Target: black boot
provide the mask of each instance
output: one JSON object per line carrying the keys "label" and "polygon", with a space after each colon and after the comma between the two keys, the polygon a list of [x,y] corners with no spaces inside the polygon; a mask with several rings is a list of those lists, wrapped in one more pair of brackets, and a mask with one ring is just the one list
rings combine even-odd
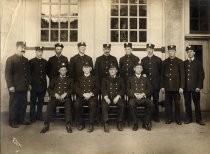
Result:
{"label": "black boot", "polygon": [[47,133],[45,132],[49,131],[49,124],[45,124],[43,128],[40,133]]}
{"label": "black boot", "polygon": [[137,131],[138,129],[138,124],[136,123],[134,124],[132,129],[134,130],[132,131]]}
{"label": "black boot", "polygon": [[92,133],[94,129],[94,125],[91,123],[90,125],[89,123],[88,130],[89,134],[91,131]]}
{"label": "black boot", "polygon": [[70,124],[66,124],[66,130],[68,133],[72,133],[72,129]]}
{"label": "black boot", "polygon": [[123,129],[122,122],[118,122],[117,127],[118,131],[122,131]]}
{"label": "black boot", "polygon": [[12,128],[19,128],[19,127],[16,122],[11,122],[10,125]]}
{"label": "black boot", "polygon": [[105,122],[104,125],[104,131],[108,133],[109,133],[109,126],[107,122]]}
{"label": "black boot", "polygon": [[80,131],[84,129],[85,127],[84,123],[83,123],[79,125],[78,130]]}

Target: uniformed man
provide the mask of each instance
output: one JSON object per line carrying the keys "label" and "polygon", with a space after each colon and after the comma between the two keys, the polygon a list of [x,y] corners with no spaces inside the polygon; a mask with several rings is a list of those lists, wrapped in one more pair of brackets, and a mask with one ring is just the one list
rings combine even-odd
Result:
{"label": "uniformed man", "polygon": [[96,59],[95,66],[95,70],[94,72],[96,77],[97,75],[98,79],[99,77],[100,83],[101,84],[102,79],[105,77],[109,76],[109,67],[110,63],[114,64],[114,65],[118,66],[118,63],[116,57],[115,57],[111,55],[110,54],[111,48],[111,44],[103,44],[103,50],[104,54]]}
{"label": "uniformed man", "polygon": [[132,43],[124,43],[125,54],[126,52],[125,56],[121,57],[119,61],[120,75],[126,82],[128,78],[129,77],[135,74],[133,69],[135,64],[139,62],[140,59],[136,56],[132,54]]}
{"label": "uniformed man", "polygon": [[193,46],[187,46],[186,49],[188,57],[188,59],[184,61],[185,75],[185,82],[184,95],[185,101],[186,119],[185,124],[188,124],[192,122],[193,121],[192,114],[191,100],[193,100],[195,108],[195,112],[196,122],[197,123],[201,125],[205,125],[205,124],[202,120],[200,105],[200,92],[203,87],[204,74],[204,70],[201,62],[195,59],[195,52],[196,52]]}
{"label": "uniformed man", "polygon": [[13,128],[18,128],[18,124],[23,124],[27,125],[31,123],[25,120],[26,111],[27,103],[27,91],[30,90],[31,85],[30,74],[29,64],[28,59],[23,56],[25,52],[26,44],[25,42],[17,42],[16,45],[16,53],[8,58],[6,62],[5,75],[7,85],[9,92],[10,99],[9,100],[9,125]]}
{"label": "uniformed man", "polygon": [[71,110],[72,102],[71,97],[73,86],[73,79],[67,76],[67,65],[64,63],[62,63],[59,67],[59,73],[60,75],[55,78],[53,78],[50,82],[48,89],[48,92],[50,96],[51,100],[48,104],[47,106],[46,117],[44,123],[44,128],[42,129],[40,133],[45,133],[49,130],[49,126],[55,109],[57,105],[62,104],[64,104],[65,108],[66,127],[66,129],[68,133],[72,133],[71,122],[72,124],[72,114]]}
{"label": "uniformed man", "polygon": [[[47,87],[46,72],[47,61],[46,60],[42,58],[43,52],[44,47],[40,46],[36,46],[35,49],[36,57],[30,60],[29,62],[30,66],[31,78],[31,86],[32,86],[30,98],[30,116],[31,122],[35,122],[37,120],[43,120],[42,114],[42,110]],[[36,109],[36,103],[37,105],[37,112]]]}
{"label": "uniformed man", "polygon": [[83,130],[85,126],[84,124],[84,120],[82,116],[82,109],[83,105],[87,104],[89,108],[89,123],[88,132],[92,132],[94,129],[94,123],[96,112],[97,104],[97,100],[99,88],[99,82],[97,78],[90,73],[92,69],[92,64],[87,62],[83,65],[83,69],[84,75],[77,80],[75,85],[76,95],[76,100],[74,106],[75,106],[76,118],[79,122],[79,125],[78,130]]}
{"label": "uniformed man", "polygon": [[[77,44],[79,53],[71,58],[70,61],[69,70],[71,77],[75,80],[84,75],[83,68],[84,63],[88,62],[91,66],[93,69],[93,62],[91,57],[85,54],[86,48],[86,43],[84,42],[80,42]],[[91,73],[92,75],[92,72]]]}
{"label": "uniformed man", "polygon": [[67,57],[62,55],[62,51],[64,47],[63,44],[59,43],[56,43],[55,46],[55,55],[49,58],[48,62],[47,63],[47,74],[50,80],[57,77],[58,75],[59,77],[59,71],[58,73],[59,67],[62,63],[66,63],[64,64],[68,65],[68,61]]}
{"label": "uniformed man", "polygon": [[117,128],[120,132],[121,131],[123,130],[122,121],[123,123],[124,111],[124,101],[125,87],[123,79],[121,77],[117,76],[117,65],[111,63],[109,67],[109,76],[105,78],[103,78],[102,82],[102,86],[101,88],[103,100],[102,101],[102,113],[104,125],[104,130],[105,132],[109,132],[108,119],[109,121],[108,116],[109,106],[112,105],[117,105],[118,107],[118,119]]}
{"label": "uniformed man", "polygon": [[139,106],[144,106],[145,108],[145,115],[142,127],[147,130],[150,131],[151,129],[151,117],[153,106],[152,102],[150,98],[152,93],[152,86],[149,80],[146,76],[142,75],[141,74],[143,70],[143,68],[140,62],[138,62],[134,67],[135,74],[133,76],[129,77],[127,84],[127,92],[129,99],[129,105],[130,113],[132,117],[133,121],[133,131],[137,131],[138,129],[138,121],[136,107]]}
{"label": "uniformed man", "polygon": [[159,115],[159,109],[158,102],[159,98],[160,84],[161,72],[162,64],[162,60],[158,57],[153,54],[155,45],[153,44],[147,44],[146,47],[147,52],[147,56],[142,59],[141,61],[143,68],[143,74],[146,74],[151,83],[153,87],[153,91],[152,94],[154,107],[153,109],[153,113],[152,117],[155,122],[160,122]]}
{"label": "uniformed man", "polygon": [[181,59],[177,58],[175,54],[176,52],[176,46],[174,45],[169,45],[168,48],[169,57],[165,60],[163,61],[161,77],[161,91],[166,94],[165,95],[166,109],[165,107],[166,113],[166,124],[171,124],[171,123],[173,120],[173,102],[174,100],[175,108],[175,120],[178,125],[180,125],[182,124],[180,116],[180,94],[183,94],[184,82],[184,67],[183,62]]}

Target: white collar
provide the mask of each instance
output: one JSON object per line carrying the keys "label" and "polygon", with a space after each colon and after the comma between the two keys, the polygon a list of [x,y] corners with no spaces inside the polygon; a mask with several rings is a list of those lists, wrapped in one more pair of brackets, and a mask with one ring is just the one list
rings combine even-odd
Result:
{"label": "white collar", "polygon": [[150,55],[147,55],[150,59],[154,54]]}
{"label": "white collar", "polygon": [[66,77],[66,75],[64,76],[60,75],[61,79],[62,78]]}
{"label": "white collar", "polygon": [[188,58],[189,61],[193,61],[195,58],[193,56],[192,58]]}
{"label": "white collar", "polygon": [[79,53],[80,56],[84,56],[86,54],[83,54]]}
{"label": "white collar", "polygon": [[140,78],[141,76],[142,75],[135,74],[137,78]]}
{"label": "white collar", "polygon": [[90,72],[89,74],[84,74],[85,78],[86,77],[90,76]]}

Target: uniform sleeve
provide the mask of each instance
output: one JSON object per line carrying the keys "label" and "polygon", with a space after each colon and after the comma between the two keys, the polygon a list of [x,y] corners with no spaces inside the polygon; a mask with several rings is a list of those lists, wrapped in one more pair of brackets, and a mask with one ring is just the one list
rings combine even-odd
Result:
{"label": "uniform sleeve", "polygon": [[92,68],[91,74],[94,75],[94,70],[93,67],[94,69],[93,65],[93,61],[91,57],[90,56],[89,62]]}
{"label": "uniform sleeve", "polygon": [[95,85],[93,91],[94,96],[97,96],[99,92],[99,86],[100,88],[99,83],[99,78],[95,77]]}
{"label": "uniform sleeve", "polygon": [[153,89],[153,88],[149,80],[147,79],[149,78],[145,78],[146,83],[146,87],[147,87],[145,91],[145,93],[146,97],[150,97],[152,93]]}
{"label": "uniform sleeve", "polygon": [[164,83],[164,77],[165,65],[165,61],[163,61],[161,67],[161,76],[160,80],[161,78],[160,84],[160,88],[165,88]]}
{"label": "uniform sleeve", "polygon": [[46,72],[48,77],[51,78],[51,73],[50,75],[51,71],[51,61],[52,61],[50,57],[49,60],[47,62],[46,68]]}
{"label": "uniform sleeve", "polygon": [[102,84],[101,89],[102,95],[103,97],[108,95],[107,87],[106,78],[103,78],[102,80]]}
{"label": "uniform sleeve", "polygon": [[50,96],[55,96],[55,90],[54,92],[55,84],[55,79],[54,79],[50,80],[50,81],[48,89],[48,92]]}
{"label": "uniform sleeve", "polygon": [[96,59],[94,71],[96,77],[99,77],[99,70],[100,66],[99,68],[100,63],[99,65],[99,59],[97,57]]}
{"label": "uniform sleeve", "polygon": [[203,87],[203,83],[205,76],[204,68],[203,67],[201,63],[199,61],[198,64],[198,80],[197,84],[198,82],[197,87],[198,88],[202,89]]}
{"label": "uniform sleeve", "polygon": [[125,93],[125,84],[123,79],[121,77],[120,79],[120,87],[118,95],[119,94],[123,99],[123,97]]}
{"label": "uniform sleeve", "polygon": [[179,67],[180,73],[180,88],[184,89],[185,81],[185,76],[184,67],[184,63],[181,59],[180,62],[179,66],[180,68]]}
{"label": "uniform sleeve", "polygon": [[126,85],[127,89],[127,93],[129,97],[134,97],[134,92],[131,88],[132,78],[129,78],[127,82],[127,87]]}
{"label": "uniform sleeve", "polygon": [[119,71],[121,77],[123,74],[122,65],[123,67],[123,58],[121,57],[119,61]]}
{"label": "uniform sleeve", "polygon": [[74,79],[70,78],[70,81],[67,93],[67,96],[71,96],[72,93],[73,95],[73,91],[74,85],[73,80]]}
{"label": "uniform sleeve", "polygon": [[31,85],[32,79],[30,65],[28,58],[27,61],[27,65],[28,63],[27,68],[28,79],[29,85]]}
{"label": "uniform sleeve", "polygon": [[80,81],[82,79],[78,79],[77,81],[76,79],[75,88],[76,93],[79,97],[83,97],[84,92],[82,91]]}
{"label": "uniform sleeve", "polygon": [[72,78],[74,78],[74,73],[75,71],[74,70],[75,64],[73,56],[70,60],[69,65],[68,69],[69,67],[69,76]]}
{"label": "uniform sleeve", "polygon": [[7,85],[8,88],[13,87],[14,87],[13,78],[13,68],[12,59],[10,58],[8,58],[6,62],[5,73],[5,77]]}

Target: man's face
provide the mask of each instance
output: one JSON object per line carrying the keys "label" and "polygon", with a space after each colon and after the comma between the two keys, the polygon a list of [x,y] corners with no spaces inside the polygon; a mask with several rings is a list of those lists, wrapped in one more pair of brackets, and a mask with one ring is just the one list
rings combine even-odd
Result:
{"label": "man's face", "polygon": [[110,68],[109,71],[110,76],[115,76],[117,73],[117,69],[115,68]]}
{"label": "man's face", "polygon": [[189,58],[193,58],[195,54],[194,50],[189,50],[188,49],[187,54]]}
{"label": "man's face", "polygon": [[84,74],[90,74],[90,73],[92,69],[90,66],[83,66],[83,70]]}
{"label": "man's face", "polygon": [[176,50],[172,49],[170,49],[169,51],[168,49],[169,57],[174,58],[175,56]]}
{"label": "man's face", "polygon": [[136,74],[140,75],[143,69],[143,67],[138,65],[139,66],[135,66],[134,68],[135,74]]}
{"label": "man's face", "polygon": [[23,55],[25,52],[25,46],[21,46],[21,45],[17,47],[17,50],[19,55]]}
{"label": "man's face", "polygon": [[145,49],[147,50],[147,54],[149,55],[153,55],[153,53],[154,49],[150,48]]}
{"label": "man's face", "polygon": [[108,56],[110,53],[111,49],[109,48],[103,48],[104,54],[104,55]]}
{"label": "man's face", "polygon": [[59,47],[59,46],[55,48],[56,55],[61,55],[62,51],[62,47]]}
{"label": "man's face", "polygon": [[78,46],[79,53],[84,54],[85,54],[86,46],[80,46],[79,48]]}
{"label": "man's face", "polygon": [[125,50],[126,54],[131,54],[132,50],[132,48],[128,47],[126,47]]}
{"label": "man's face", "polygon": [[67,68],[65,67],[63,67],[59,69],[59,71],[60,75],[65,76],[67,72]]}
{"label": "man's face", "polygon": [[38,50],[34,53],[36,53],[36,57],[41,58],[43,54],[43,51],[42,50]]}

